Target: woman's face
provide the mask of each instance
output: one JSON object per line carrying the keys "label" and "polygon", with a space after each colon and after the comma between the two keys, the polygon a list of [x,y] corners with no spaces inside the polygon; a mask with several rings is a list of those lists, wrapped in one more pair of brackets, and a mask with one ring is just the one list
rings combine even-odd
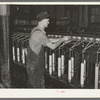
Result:
{"label": "woman's face", "polygon": [[42,21],[43,25],[45,28],[48,27],[49,22],[50,24],[49,19],[45,19],[43,20]]}

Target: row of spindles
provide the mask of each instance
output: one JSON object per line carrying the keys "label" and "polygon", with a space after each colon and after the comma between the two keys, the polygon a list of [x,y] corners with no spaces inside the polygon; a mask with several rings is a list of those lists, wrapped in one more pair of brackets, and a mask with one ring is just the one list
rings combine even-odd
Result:
{"label": "row of spindles", "polygon": [[[69,51],[66,56],[66,52],[65,54],[66,50],[65,51],[63,47],[62,49],[60,48],[59,47],[57,51],[54,51],[48,48],[46,48],[45,55],[45,59],[46,57],[45,62],[46,60],[45,65],[45,69],[47,69],[49,73],[50,77],[51,76],[55,75],[53,74],[56,73],[56,77],[60,79],[61,79],[63,75],[66,75],[68,82],[71,83],[76,76],[74,76],[78,74],[77,73],[76,67],[79,67],[78,69],[80,70],[78,71],[79,73],[77,77],[79,77],[76,79],[80,79],[77,81],[79,81],[79,85],[81,88],[85,88],[85,86],[88,81],[90,77],[88,75],[89,73],[87,69],[89,69],[89,67],[88,63],[89,63],[83,51],[81,54],[81,58],[79,55],[80,58],[78,59],[81,59],[80,65],[78,66],[76,63],[75,52],[74,53],[72,49],[72,52],[69,47]],[[99,88],[98,83],[99,85],[99,69],[100,65],[95,62],[95,70],[94,74],[95,72],[94,87],[95,89]],[[67,48],[67,45],[66,46]]]}
{"label": "row of spindles", "polygon": [[12,35],[12,58],[13,62],[15,62],[21,65],[25,65],[26,63],[27,47],[27,45],[29,38],[29,34],[24,34],[24,35],[20,33],[19,35],[17,34],[16,33],[13,37]]}
{"label": "row of spindles", "polygon": [[[45,69],[49,72],[47,73],[51,76],[55,75],[58,77],[56,78],[62,79],[63,76],[66,75],[66,77],[69,83],[71,83],[76,76],[74,76],[78,74],[77,73],[76,67],[78,67],[79,71],[77,72],[80,72],[79,76],[77,76],[79,80],[78,80],[81,87],[82,88],[86,87],[85,86],[85,84],[87,80],[87,76],[88,70],[87,72],[87,67],[89,68],[89,66],[87,66],[87,63],[88,63],[85,57],[84,51],[83,53],[82,51],[82,56],[78,59],[81,59],[80,65],[79,67],[76,63],[76,59],[75,52],[73,52],[73,50],[70,50],[70,47],[68,53],[67,50],[62,47],[63,48],[59,48],[58,46],[57,50],[51,50],[51,49],[46,47],[45,50]],[[13,62],[17,62],[17,63],[22,65],[26,65],[27,46],[27,45],[29,38],[29,34],[23,34],[17,35],[19,34],[15,34],[12,38],[12,58]],[[95,75],[94,84],[94,88],[99,88],[99,74],[98,76],[99,72],[99,66],[100,68],[99,59],[98,62],[95,62]],[[65,45],[66,47],[67,49],[67,45]]]}

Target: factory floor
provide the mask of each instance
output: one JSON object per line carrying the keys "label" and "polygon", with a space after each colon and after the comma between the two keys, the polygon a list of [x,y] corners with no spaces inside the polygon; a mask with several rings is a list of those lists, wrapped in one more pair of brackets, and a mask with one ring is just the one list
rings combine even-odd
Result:
{"label": "factory floor", "polygon": [[[45,88],[49,89],[54,88],[55,89],[56,87],[56,89],[60,88],[65,89],[81,89],[81,88],[80,84],[79,79],[75,78],[77,79],[73,79],[73,80],[70,84],[67,79],[68,76],[66,74],[61,77],[60,80],[57,76],[56,78],[57,75],[54,75],[52,76],[48,74],[50,73],[46,72],[44,73],[45,83]],[[11,78],[12,84],[12,88],[28,88],[27,83],[27,78],[28,80],[27,76],[27,73],[26,68],[25,68],[21,66],[16,65],[18,64],[14,64],[13,66],[12,64],[11,73]],[[84,89],[93,89],[94,88],[94,84],[90,84],[93,82],[89,81],[88,82],[85,87]]]}

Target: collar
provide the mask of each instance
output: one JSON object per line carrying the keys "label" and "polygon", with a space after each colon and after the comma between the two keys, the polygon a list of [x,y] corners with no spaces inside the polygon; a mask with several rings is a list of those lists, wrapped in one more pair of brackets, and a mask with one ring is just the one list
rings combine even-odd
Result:
{"label": "collar", "polygon": [[39,29],[44,33],[45,34],[46,34],[45,30],[39,26],[35,27]]}

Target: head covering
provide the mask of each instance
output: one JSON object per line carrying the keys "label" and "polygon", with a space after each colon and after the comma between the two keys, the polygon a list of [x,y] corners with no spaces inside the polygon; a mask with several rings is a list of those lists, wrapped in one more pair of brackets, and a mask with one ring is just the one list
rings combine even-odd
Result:
{"label": "head covering", "polygon": [[49,18],[49,14],[45,11],[41,12],[37,15],[37,20],[40,21],[44,19]]}

